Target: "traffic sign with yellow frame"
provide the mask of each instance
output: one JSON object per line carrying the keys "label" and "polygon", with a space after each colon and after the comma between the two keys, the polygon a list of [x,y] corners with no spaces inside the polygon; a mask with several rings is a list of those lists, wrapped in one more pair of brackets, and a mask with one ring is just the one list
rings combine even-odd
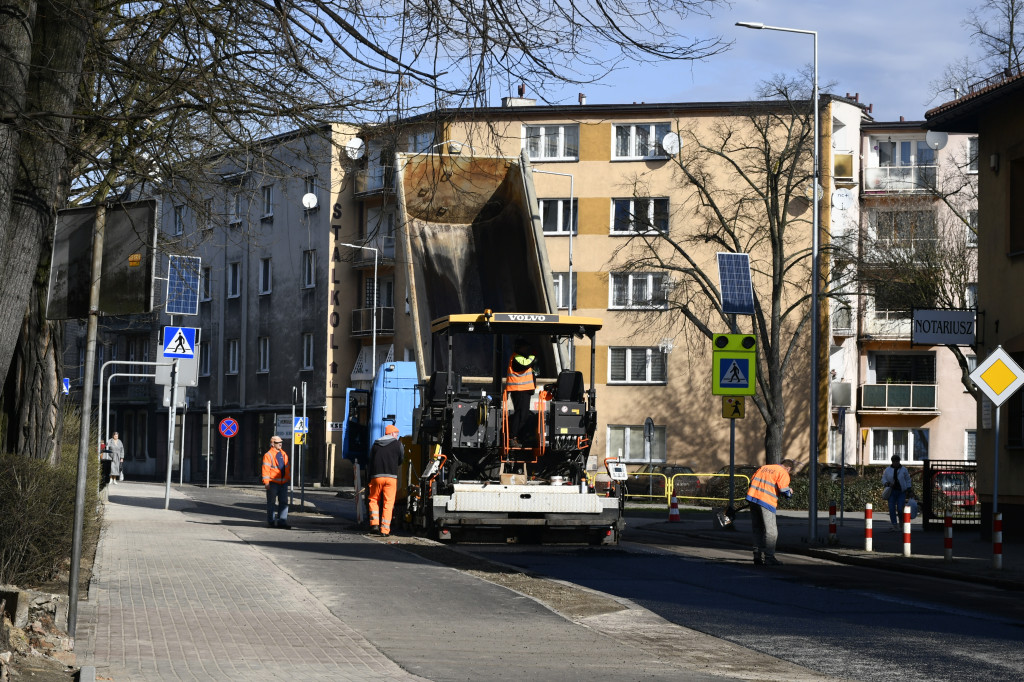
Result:
{"label": "traffic sign with yellow frame", "polygon": [[754,395],[756,391],[756,339],[754,335],[746,334],[714,334],[713,341],[712,394],[726,396]]}

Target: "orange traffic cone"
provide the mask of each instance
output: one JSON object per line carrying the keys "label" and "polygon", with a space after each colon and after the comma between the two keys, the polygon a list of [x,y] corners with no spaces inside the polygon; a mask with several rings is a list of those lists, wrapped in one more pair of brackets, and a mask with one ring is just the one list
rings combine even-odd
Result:
{"label": "orange traffic cone", "polygon": [[669,517],[668,522],[676,522],[680,521],[677,498],[672,495],[671,500]]}

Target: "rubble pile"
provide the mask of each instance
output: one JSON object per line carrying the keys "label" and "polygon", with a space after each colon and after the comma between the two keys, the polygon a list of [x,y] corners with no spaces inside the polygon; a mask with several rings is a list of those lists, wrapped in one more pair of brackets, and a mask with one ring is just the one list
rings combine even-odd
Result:
{"label": "rubble pile", "polygon": [[68,596],[27,590],[5,585],[0,587],[0,609],[2,620],[0,627],[0,682],[10,682],[12,668],[18,665],[18,659],[47,659],[69,668],[75,666],[74,639],[67,634]]}

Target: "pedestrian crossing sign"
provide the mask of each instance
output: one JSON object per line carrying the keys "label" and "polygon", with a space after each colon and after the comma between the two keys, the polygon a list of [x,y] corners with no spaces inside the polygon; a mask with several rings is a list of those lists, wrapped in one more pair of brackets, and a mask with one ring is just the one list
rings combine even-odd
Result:
{"label": "pedestrian crossing sign", "polygon": [[756,341],[754,335],[724,334],[716,334],[713,338],[712,394],[726,396],[754,395],[756,391]]}
{"label": "pedestrian crossing sign", "polygon": [[164,357],[193,359],[195,356],[195,349],[196,329],[194,328],[168,326],[164,328],[164,346],[163,353]]}

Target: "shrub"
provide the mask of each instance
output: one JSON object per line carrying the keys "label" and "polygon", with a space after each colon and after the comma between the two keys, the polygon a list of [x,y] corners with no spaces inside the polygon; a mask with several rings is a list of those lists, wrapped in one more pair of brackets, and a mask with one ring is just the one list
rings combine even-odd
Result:
{"label": "shrub", "polygon": [[[0,583],[35,585],[54,579],[68,563],[72,549],[77,473],[78,419],[74,414],[66,414],[64,424],[60,463],[53,467],[47,462],[8,453],[0,454],[0,513]],[[99,459],[90,452],[86,487],[84,537],[97,531],[99,522],[96,513]]]}
{"label": "shrub", "polygon": [[[845,484],[845,493],[842,498],[845,511],[863,511],[866,503],[872,503],[874,509],[887,509],[887,501],[882,498],[882,486],[880,476],[867,475],[847,478]],[[809,476],[795,476],[790,479],[794,497],[788,500],[784,499],[780,501],[779,509],[809,509]],[[835,502],[838,511],[840,502],[841,482],[827,477],[823,477],[818,479],[817,506],[819,511],[828,511],[830,503]]]}

